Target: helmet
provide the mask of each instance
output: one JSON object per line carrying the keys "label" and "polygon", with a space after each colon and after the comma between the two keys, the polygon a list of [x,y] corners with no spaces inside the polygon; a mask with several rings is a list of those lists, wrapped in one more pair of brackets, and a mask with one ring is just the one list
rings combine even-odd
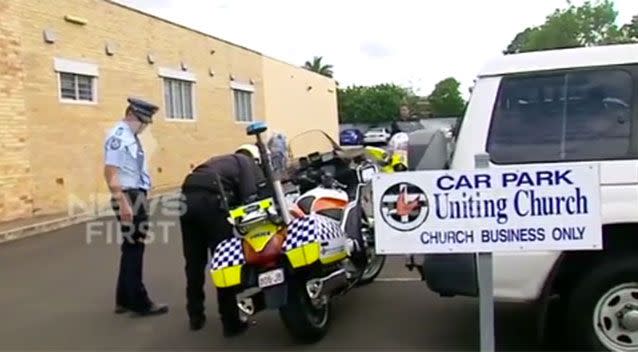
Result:
{"label": "helmet", "polygon": [[409,136],[406,132],[401,132],[394,135],[388,143],[389,150],[391,154],[391,164],[395,172],[396,171],[405,171],[407,167],[408,159],[408,148]]}
{"label": "helmet", "polygon": [[390,151],[396,151],[398,150],[407,151],[407,145],[409,140],[409,136],[407,133],[403,132],[398,132],[400,133],[397,133],[392,137],[388,143],[388,148],[389,146]]}
{"label": "helmet", "polygon": [[257,146],[253,144],[242,144],[234,153],[245,152],[254,158],[257,163],[260,164],[261,162],[261,156],[259,150]]}

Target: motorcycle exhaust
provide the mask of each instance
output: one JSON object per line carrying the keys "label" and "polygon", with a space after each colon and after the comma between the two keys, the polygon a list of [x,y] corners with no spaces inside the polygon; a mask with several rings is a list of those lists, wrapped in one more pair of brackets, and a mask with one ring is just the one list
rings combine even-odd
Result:
{"label": "motorcycle exhaust", "polygon": [[325,277],[309,280],[306,284],[306,289],[309,296],[312,300],[316,300],[325,295],[328,295],[338,289],[346,287],[348,283],[347,277],[345,269],[340,269]]}
{"label": "motorcycle exhaust", "polygon": [[254,315],[256,310],[255,305],[253,301],[252,296],[258,292],[259,292],[259,289],[249,289],[241,293],[236,296],[237,302],[237,306],[242,314],[247,317]]}
{"label": "motorcycle exhaust", "polygon": [[243,299],[238,302],[238,306],[241,312],[245,314],[247,316],[251,316],[255,313],[255,309],[254,304],[252,298],[245,298],[247,299]]}

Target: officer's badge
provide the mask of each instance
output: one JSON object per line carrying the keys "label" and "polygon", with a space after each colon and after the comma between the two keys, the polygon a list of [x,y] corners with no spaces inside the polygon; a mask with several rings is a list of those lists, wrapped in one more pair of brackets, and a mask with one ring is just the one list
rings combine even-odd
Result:
{"label": "officer's badge", "polygon": [[118,138],[111,138],[110,142],[109,143],[109,148],[113,150],[116,150],[120,148],[121,144],[121,140]]}

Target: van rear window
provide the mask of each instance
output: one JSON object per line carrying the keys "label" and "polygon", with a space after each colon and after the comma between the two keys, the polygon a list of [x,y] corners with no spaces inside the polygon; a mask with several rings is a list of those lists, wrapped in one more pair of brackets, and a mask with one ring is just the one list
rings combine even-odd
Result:
{"label": "van rear window", "polygon": [[635,158],[638,154],[638,131],[634,117],[634,79],[631,70],[619,69],[600,69],[527,76],[505,77],[501,83],[494,108],[489,134],[487,149],[491,156],[493,162],[502,164],[540,162],[601,160]]}

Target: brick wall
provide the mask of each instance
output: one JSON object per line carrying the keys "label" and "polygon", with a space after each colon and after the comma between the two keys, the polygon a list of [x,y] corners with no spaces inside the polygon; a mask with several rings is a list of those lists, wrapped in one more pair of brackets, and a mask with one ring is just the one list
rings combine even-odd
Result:
{"label": "brick wall", "polygon": [[0,2],[0,65],[0,219],[12,219],[30,216],[32,212],[32,181],[29,160],[28,144],[30,140],[26,122],[24,78],[25,70],[22,60],[22,48],[17,7],[15,0],[5,0]]}
{"label": "brick wall", "polygon": [[[13,176],[2,178],[4,209],[10,201],[15,216],[46,214],[69,210],[69,203],[82,202],[91,209],[109,198],[102,174],[103,146],[106,131],[120,119],[126,106],[126,97],[132,95],[145,98],[161,107],[153,125],[142,137],[150,164],[154,189],[177,187],[191,167],[214,154],[230,152],[240,144],[251,140],[244,133],[245,124],[235,122],[230,75],[239,83],[252,83],[254,87],[253,109],[256,119],[272,120],[288,134],[297,131],[298,122],[287,117],[281,118],[283,111],[298,111],[299,102],[286,98],[280,92],[271,94],[272,104],[266,110],[266,80],[272,90],[305,90],[304,85],[316,79],[319,85],[335,85],[331,81],[309,72],[302,83],[288,80],[289,73],[300,69],[285,64],[277,70],[264,70],[264,58],[258,53],[104,0],[8,1],[4,0],[0,14],[2,34],[0,44],[21,52],[22,62],[15,56],[0,56],[0,60],[9,60],[0,70],[12,70],[9,74],[0,76],[0,93],[9,95],[11,100],[1,99],[0,112],[3,126],[10,116],[15,130],[8,137],[14,147],[1,155],[2,166],[12,169]],[[70,104],[60,102],[58,74],[54,69],[54,57],[98,65],[97,104]],[[187,72],[196,76],[194,92],[195,121],[172,121],[166,119],[163,82],[158,73],[161,67],[183,72],[181,62],[187,65]],[[314,117],[308,115],[307,119],[321,119],[331,126],[337,123],[336,98],[305,100],[307,111],[322,111]],[[55,43],[48,43],[42,39],[44,29],[54,34]],[[105,48],[106,43],[114,44],[114,55],[107,55]],[[65,20],[66,15],[86,22],[78,25]],[[0,221],[11,219],[6,210],[0,210]],[[147,60],[149,52],[154,57],[154,64]],[[313,104],[334,104],[326,108]],[[11,92],[5,92],[10,82]],[[25,201],[17,205],[22,196]]]}

